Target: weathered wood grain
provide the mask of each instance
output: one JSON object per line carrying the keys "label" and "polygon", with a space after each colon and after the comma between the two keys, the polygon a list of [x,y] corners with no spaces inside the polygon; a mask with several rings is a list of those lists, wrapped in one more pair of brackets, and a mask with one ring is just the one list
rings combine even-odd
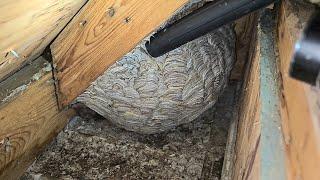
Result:
{"label": "weathered wood grain", "polygon": [[[0,81],[14,72],[28,62],[37,58],[42,53],[45,48],[57,35],[82,6],[88,0],[13,0],[1,0],[0,3],[0,75]],[[10,51],[15,51],[19,57],[15,57]]]}
{"label": "weathered wood grain", "polygon": [[238,130],[237,135],[237,140],[235,150],[235,161],[233,179],[259,179],[260,175],[260,140],[261,132],[260,117],[261,109],[260,92],[260,84],[259,77],[260,71],[259,60],[260,46],[257,41],[255,35],[251,43],[249,61],[248,59],[247,69],[244,76],[245,80],[241,97],[240,101]]}
{"label": "weathered wood grain", "polygon": [[253,34],[250,50],[249,59],[245,76],[245,81],[243,87],[242,98],[239,111],[239,120],[237,142],[235,149],[235,166],[233,179],[260,179],[264,180],[271,179],[286,179],[285,157],[284,146],[281,129],[280,106],[280,100],[279,89],[280,83],[278,79],[279,74],[277,70],[277,60],[275,44],[275,12],[271,10],[262,10],[259,14],[259,23],[253,26],[257,27]]}
{"label": "weathered wood grain", "polygon": [[309,5],[295,1],[287,0],[282,2],[279,19],[278,36],[278,41],[280,61],[280,69],[282,76],[283,83],[282,94],[282,103],[281,112],[283,133],[285,137],[287,159],[288,175],[288,179],[309,179],[307,180],[319,179],[320,175],[319,171],[320,163],[320,133],[319,129],[320,117],[320,108],[319,106],[320,98],[319,94],[320,90],[293,79],[289,77],[288,72],[290,63],[294,48],[294,44],[297,40],[308,18],[313,13],[313,8]]}
{"label": "weathered wood grain", "polygon": [[286,168],[283,135],[281,130],[280,103],[280,94],[279,90],[281,86],[279,71],[277,67],[278,63],[276,43],[275,36],[276,38],[276,15],[275,10],[270,10],[268,9],[261,12],[258,31],[258,39],[260,46],[260,50],[259,54],[260,58],[260,90],[261,112],[260,118],[261,124],[261,136],[260,140],[261,146],[260,152],[261,156],[260,160],[261,162],[261,180],[278,179],[286,179]]}
{"label": "weathered wood grain", "polygon": [[111,65],[117,60],[136,46],[137,43],[154,30],[162,23],[169,18],[171,14],[188,1],[186,0],[116,0],[103,1],[95,0],[90,0],[74,19],[58,37],[51,46],[57,81],[59,105],[63,106],[67,105],[79,95],[100,75]]}
{"label": "weathered wood grain", "polygon": [[[58,109],[51,69],[47,62],[42,58],[38,58],[34,63],[34,65],[27,66],[17,73],[0,83],[1,90],[0,99],[0,179],[17,179],[33,161],[35,157],[39,152],[64,126],[72,113],[72,111],[59,111]],[[35,72],[35,66],[39,68]]]}
{"label": "weathered wood grain", "polygon": [[[232,70],[230,79],[239,81],[243,81],[243,88],[242,92],[239,92],[238,107],[238,114],[235,120],[231,125],[229,132],[229,138],[227,144],[226,155],[225,159],[223,172],[221,179],[225,180],[242,179],[250,178],[253,179],[260,179],[260,161],[261,153],[260,155],[261,145],[260,140],[261,128],[260,124],[261,106],[259,89],[260,81],[259,83],[260,69],[260,59],[259,55],[260,51],[256,33],[257,33],[257,29],[259,14],[258,12],[247,15],[235,22],[235,29],[237,36],[236,47],[237,59],[233,70]],[[235,136],[233,140],[231,136]],[[231,147],[227,147],[229,143]]]}
{"label": "weathered wood grain", "polygon": [[257,19],[257,13],[252,13],[240,19],[235,22],[235,31],[237,35],[236,48],[237,49],[236,54],[236,62],[232,71],[230,79],[233,80],[242,80],[243,78],[246,66],[245,66],[248,61],[249,56],[250,42],[251,42],[253,37],[252,35],[255,28],[256,23]]}

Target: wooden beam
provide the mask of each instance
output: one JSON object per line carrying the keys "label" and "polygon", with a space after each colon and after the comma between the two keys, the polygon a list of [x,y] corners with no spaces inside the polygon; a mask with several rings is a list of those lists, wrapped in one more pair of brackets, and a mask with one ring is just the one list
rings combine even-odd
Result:
{"label": "wooden beam", "polygon": [[[250,55],[248,60],[247,67],[244,77],[245,81],[243,85],[243,89],[241,95],[239,113],[239,119],[237,136],[237,140],[235,150],[235,161],[233,177],[232,179],[259,179],[260,175],[260,133],[261,135],[260,118],[261,106],[259,89],[260,85],[259,78],[260,71],[259,58],[259,45],[256,39],[256,35],[254,35],[251,42],[250,51]],[[255,27],[258,25],[255,23]]]}
{"label": "wooden beam", "polygon": [[245,81],[242,94],[242,99],[239,112],[240,114],[237,140],[237,144],[235,150],[236,154],[234,174],[233,179],[260,179],[264,180],[271,179],[286,179],[285,157],[284,144],[282,140],[281,121],[280,115],[279,74],[277,70],[277,61],[274,30],[276,26],[275,15],[275,10],[266,9],[259,12],[259,23],[255,33],[253,33],[253,40],[251,44],[248,68],[245,77]]}
{"label": "wooden beam", "polygon": [[38,58],[33,64],[27,66],[12,76],[0,83],[1,90],[0,91],[0,179],[17,179],[35,159],[36,155],[43,149],[48,142],[50,142],[65,125],[73,112],[68,110],[59,112],[55,92],[54,83],[50,66],[43,58]]}
{"label": "wooden beam", "polygon": [[282,96],[281,105],[282,126],[284,134],[284,139],[286,146],[287,162],[289,179],[309,179],[307,180],[319,179],[320,175],[319,171],[320,163],[320,90],[289,77],[288,73],[289,67],[294,50],[294,45],[303,29],[303,28],[314,9],[313,6],[300,2],[288,0],[283,0],[280,11],[278,33],[278,41],[280,61],[280,70],[283,83],[283,87],[281,90]]}
{"label": "wooden beam", "polygon": [[251,41],[253,41],[253,37],[252,35],[254,32],[257,19],[257,13],[252,13],[240,19],[235,22],[235,31],[237,35],[236,48],[236,61],[230,77],[231,80],[242,80],[245,72],[247,62],[249,61],[249,53]]}
{"label": "wooden beam", "polygon": [[[30,0],[1,0],[0,3],[0,75],[0,81],[20,68],[28,62],[37,58],[42,53],[45,48],[57,35],[69,21],[84,4],[87,0]],[[14,52],[19,56],[20,57],[15,57]]]}
{"label": "wooden beam", "polygon": [[281,86],[281,82],[279,80],[279,73],[277,65],[278,61],[277,56],[277,48],[275,39],[276,35],[275,28],[276,30],[276,10],[267,9],[262,12],[260,16],[258,31],[258,39],[260,46],[259,54],[260,68],[259,81],[260,79],[260,92],[261,112],[260,116],[261,126],[261,136],[260,140],[261,146],[260,152],[261,156],[260,160],[261,162],[261,180],[278,179],[286,179],[285,155],[283,138],[281,129],[280,106],[281,106],[279,90]]}
{"label": "wooden beam", "polygon": [[168,19],[177,9],[187,2],[187,0],[114,0],[105,1],[90,0],[74,19],[58,37],[51,46],[57,81],[59,105],[63,106],[67,105],[79,95],[100,75],[111,65],[118,59],[130,51],[140,41]]}

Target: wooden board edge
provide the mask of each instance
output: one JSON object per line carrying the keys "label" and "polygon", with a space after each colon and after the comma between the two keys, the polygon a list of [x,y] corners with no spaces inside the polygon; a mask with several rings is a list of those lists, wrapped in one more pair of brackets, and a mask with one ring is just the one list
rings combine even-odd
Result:
{"label": "wooden board edge", "polygon": [[320,148],[319,121],[320,116],[315,115],[315,111],[320,114],[319,108],[315,109],[317,101],[320,102],[315,89],[306,84],[290,78],[288,74],[289,66],[293,53],[295,43],[298,39],[308,18],[312,13],[313,9],[311,5],[305,2],[298,2],[291,0],[284,0],[281,4],[279,12],[277,34],[277,43],[279,51],[279,67],[281,75],[281,80],[282,84],[281,89],[281,113],[283,140],[285,142],[287,173],[288,179],[318,179],[320,175],[317,170],[320,165]]}
{"label": "wooden board edge", "polygon": [[74,115],[74,111],[70,109],[59,111],[58,108],[57,103],[51,70],[46,69],[46,64],[42,58],[36,60],[40,61],[38,71],[33,71],[30,75],[30,66],[26,71],[22,70],[12,76],[14,77],[5,80],[10,82],[4,84],[9,85],[16,83],[13,87],[13,92],[15,86],[19,86],[19,83],[26,83],[18,81],[27,76],[30,80],[26,81],[27,85],[26,88],[17,93],[10,97],[7,101],[0,103],[0,179],[18,179],[24,172],[47,143],[51,141],[62,129],[67,123],[70,117]]}
{"label": "wooden board edge", "polygon": [[[145,3],[139,2],[134,5],[134,1],[129,1],[123,4],[115,2],[89,1],[80,11],[53,43],[51,46],[55,70],[55,74],[59,105],[60,108],[67,106],[78,96],[97,78],[111,65],[117,60],[134,48],[137,44],[161,25],[175,12],[185,4],[188,0],[169,1],[157,1]],[[109,27],[98,33],[100,38],[108,40],[108,46],[99,42],[95,36],[95,26],[104,27]],[[95,41],[93,45],[88,44],[86,37],[94,37]],[[108,7],[115,9],[115,14],[111,16],[107,14]],[[141,26],[142,21],[146,25],[142,28],[137,26]],[[143,10],[140,6],[146,6]],[[151,15],[145,12],[153,12]],[[126,13],[128,11],[132,12],[130,14]],[[155,10],[151,11],[152,7]]]}

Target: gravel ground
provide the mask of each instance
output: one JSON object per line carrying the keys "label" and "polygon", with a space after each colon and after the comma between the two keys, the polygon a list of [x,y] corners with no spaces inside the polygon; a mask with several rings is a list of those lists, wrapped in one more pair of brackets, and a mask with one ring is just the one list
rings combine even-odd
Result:
{"label": "gravel ground", "polygon": [[207,111],[199,118],[193,122],[178,127],[168,132],[154,135],[143,135],[121,129],[114,126],[109,122],[88,109],[80,107],[77,108],[80,115],[73,118],[68,125],[37,159],[21,179],[220,179],[222,165],[229,123],[232,118],[236,85],[230,85],[223,96],[215,107]]}

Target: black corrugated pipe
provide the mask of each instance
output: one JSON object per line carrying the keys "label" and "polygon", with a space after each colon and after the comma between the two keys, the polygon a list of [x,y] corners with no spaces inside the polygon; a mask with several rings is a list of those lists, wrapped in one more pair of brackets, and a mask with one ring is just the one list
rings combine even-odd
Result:
{"label": "black corrugated pipe", "polygon": [[277,0],[221,0],[214,3],[210,3],[199,9],[195,11],[173,24],[163,29],[155,34],[151,37],[149,42],[146,43],[146,48],[150,55],[154,57],[158,57],[170,51],[175,49],[184,44],[208,33],[213,30],[231,22],[244,16],[254,11],[267,6],[275,2]]}

